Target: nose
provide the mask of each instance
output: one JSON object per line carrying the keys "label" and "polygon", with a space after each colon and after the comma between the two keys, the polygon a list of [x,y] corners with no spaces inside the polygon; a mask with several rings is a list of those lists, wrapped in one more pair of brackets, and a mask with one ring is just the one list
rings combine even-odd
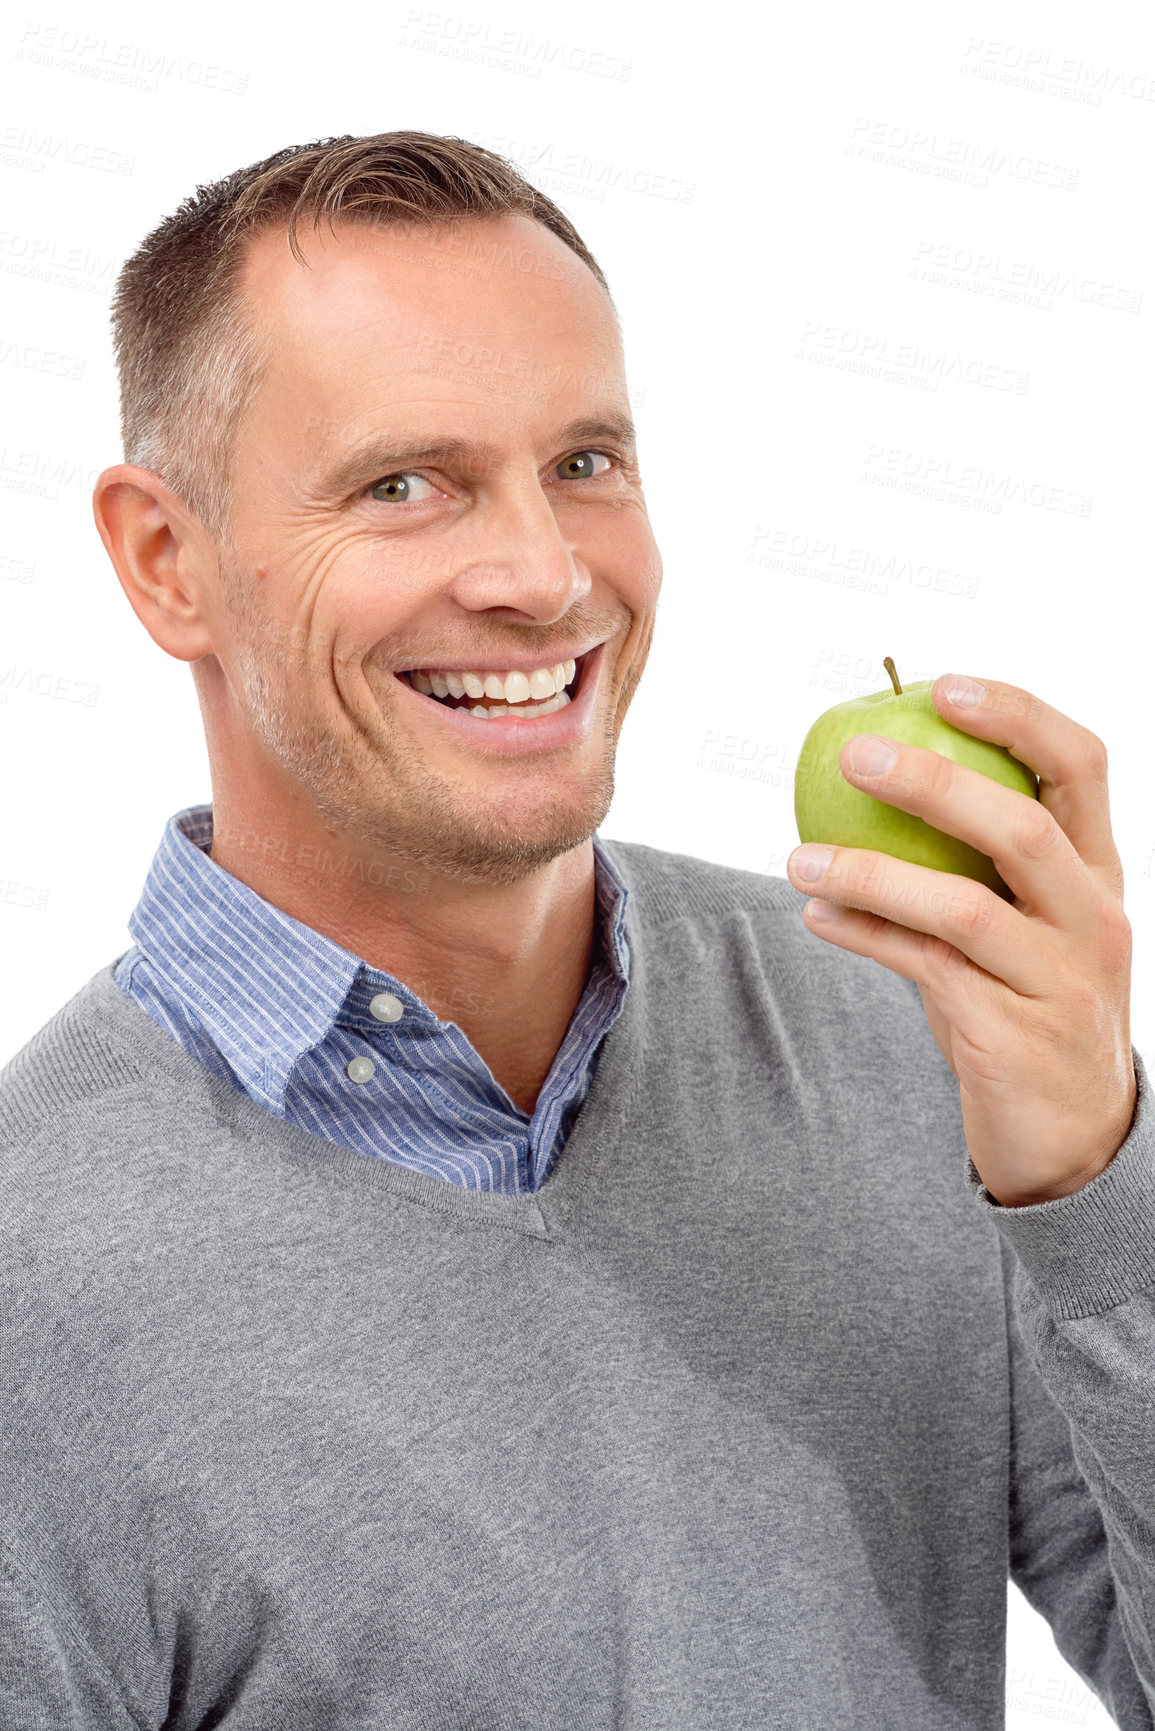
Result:
{"label": "nose", "polygon": [[479,612],[498,609],[544,625],[564,616],[589,594],[593,582],[587,566],[562,534],[550,502],[535,475],[496,487],[479,518],[479,546],[450,582],[449,595],[465,610]]}

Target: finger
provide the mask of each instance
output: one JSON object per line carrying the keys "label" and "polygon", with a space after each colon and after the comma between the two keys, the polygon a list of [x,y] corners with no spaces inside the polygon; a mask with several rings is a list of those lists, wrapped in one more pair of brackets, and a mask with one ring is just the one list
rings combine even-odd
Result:
{"label": "finger", "polygon": [[1088,930],[1101,908],[1103,889],[1052,815],[1035,798],[999,784],[981,772],[953,762],[940,753],[893,739],[887,741],[897,754],[893,769],[874,775],[855,769],[857,736],[845,743],[839,762],[847,779],[865,792],[919,818],[992,858],[1001,877],[1028,911],[1065,930]]}
{"label": "finger", "polygon": [[[988,974],[1023,996],[1041,996],[1054,988],[1056,965],[1054,951],[1044,924],[1029,919],[984,885],[968,878],[903,861],[878,851],[811,844],[794,850],[786,864],[789,878],[803,892],[893,923],[897,927],[944,942]],[[818,878],[802,877],[799,866],[806,856],[818,857],[831,855],[826,869]],[[902,937],[888,937],[892,949],[906,942],[905,955],[918,953]]]}
{"label": "finger", "polygon": [[[970,681],[965,676],[946,674],[934,682],[931,695],[941,716],[961,730],[1004,747],[1040,777],[1039,799],[1069,839],[1078,855],[1121,899],[1123,890],[1122,867],[1112,834],[1109,809],[1107,750],[1101,739],[1079,723],[1022,688],[990,680]],[[947,693],[950,686],[974,683],[985,689],[985,696],[976,704],[963,706],[951,701]]]}
{"label": "finger", "polygon": [[[1004,1006],[1000,983],[970,961],[955,946],[864,911],[822,901],[811,901],[802,909],[809,928],[819,936],[845,950],[874,960],[932,994],[936,1013],[944,1014],[948,1025],[977,1045],[996,1036]],[[935,1033],[941,1050],[944,1031]]]}

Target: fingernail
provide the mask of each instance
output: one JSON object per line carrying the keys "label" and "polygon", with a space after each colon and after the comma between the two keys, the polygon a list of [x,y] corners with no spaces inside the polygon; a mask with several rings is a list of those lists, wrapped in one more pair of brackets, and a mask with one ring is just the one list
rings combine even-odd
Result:
{"label": "fingernail", "polygon": [[983,702],[987,695],[987,688],[979,682],[963,676],[948,676],[943,688],[948,701],[957,707],[967,707],[977,705]]}
{"label": "fingernail", "polygon": [[840,906],[821,900],[814,900],[806,904],[805,911],[813,922],[820,924],[833,922],[841,917],[843,910]]}
{"label": "fingernail", "polygon": [[897,751],[887,742],[874,736],[860,736],[851,742],[850,759],[852,769],[858,774],[871,776],[885,773],[893,767],[897,760]]}
{"label": "fingernail", "polygon": [[811,844],[796,849],[788,861],[788,869],[792,869],[797,876],[808,882],[816,881],[824,875],[833,856],[834,848],[824,845]]}

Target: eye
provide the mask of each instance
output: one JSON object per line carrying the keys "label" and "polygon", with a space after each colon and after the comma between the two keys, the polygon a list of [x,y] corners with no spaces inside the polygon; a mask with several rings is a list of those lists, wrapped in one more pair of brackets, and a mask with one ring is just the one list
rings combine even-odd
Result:
{"label": "eye", "polygon": [[[595,451],[582,451],[569,456],[556,466],[555,472],[562,480],[592,478],[595,474],[594,463],[597,459],[611,465],[613,460],[607,453]],[[595,473],[606,473],[602,470]]]}
{"label": "eye", "polygon": [[[378,502],[414,502],[430,496],[436,491],[423,477],[412,472],[401,472],[384,477],[371,487],[369,496]],[[429,489],[425,495],[413,491],[423,486]]]}

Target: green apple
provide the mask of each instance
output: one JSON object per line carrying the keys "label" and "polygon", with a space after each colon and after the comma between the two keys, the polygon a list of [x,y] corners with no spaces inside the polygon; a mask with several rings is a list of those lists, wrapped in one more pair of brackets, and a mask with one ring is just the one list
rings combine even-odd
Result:
{"label": "green apple", "polygon": [[839,761],[842,744],[859,733],[873,733],[931,750],[1033,799],[1038,797],[1038,778],[1005,748],[976,738],[949,724],[934,707],[929,679],[900,687],[891,659],[886,660],[894,687],[837,705],[818,717],[804,739],[795,773],[795,815],[800,840],[881,851],[904,861],[976,879],[1009,901],[1014,898],[991,859],[968,844],[854,786],[842,773]]}

